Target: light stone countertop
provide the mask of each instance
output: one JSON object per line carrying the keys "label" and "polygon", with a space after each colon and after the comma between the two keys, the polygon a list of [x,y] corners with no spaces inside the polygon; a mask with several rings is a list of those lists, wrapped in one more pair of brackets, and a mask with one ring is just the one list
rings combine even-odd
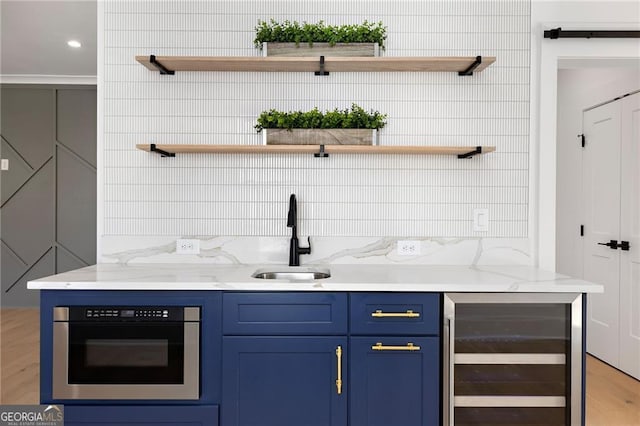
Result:
{"label": "light stone countertop", "polygon": [[[292,267],[273,265],[213,265],[191,264],[108,264],[104,263],[27,282],[29,289],[56,290],[232,290],[243,291],[314,291],[421,292],[510,292],[533,293],[600,293],[604,290],[601,285],[528,266],[485,266],[349,265],[341,264]],[[259,269],[274,271],[309,270],[329,269],[332,277],[319,280],[269,280],[252,278],[252,274]]]}

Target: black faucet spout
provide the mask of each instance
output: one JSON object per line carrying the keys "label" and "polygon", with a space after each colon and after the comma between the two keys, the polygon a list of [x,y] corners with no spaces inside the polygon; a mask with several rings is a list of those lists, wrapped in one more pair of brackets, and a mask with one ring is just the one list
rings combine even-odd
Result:
{"label": "black faucet spout", "polygon": [[291,194],[289,200],[289,205],[288,218],[287,227],[294,227],[296,226],[297,216],[297,203],[296,196],[295,194]]}
{"label": "black faucet spout", "polygon": [[295,194],[290,194],[289,205],[287,224],[287,228],[288,227],[292,228],[292,238],[297,238],[297,202]]}
{"label": "black faucet spout", "polygon": [[290,240],[289,261],[289,266],[300,266],[300,255],[305,254],[311,254],[311,245],[309,236],[308,238],[308,247],[300,247],[297,234],[297,202],[295,194],[291,194],[289,201],[289,208],[287,222],[287,227],[292,228],[292,236]]}

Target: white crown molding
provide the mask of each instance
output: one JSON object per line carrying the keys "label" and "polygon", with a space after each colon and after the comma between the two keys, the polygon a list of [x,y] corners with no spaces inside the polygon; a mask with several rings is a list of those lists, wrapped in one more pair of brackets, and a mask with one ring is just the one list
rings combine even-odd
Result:
{"label": "white crown molding", "polygon": [[13,75],[7,74],[1,75],[0,73],[0,83],[5,84],[45,84],[68,85],[97,85],[97,76],[66,75]]}

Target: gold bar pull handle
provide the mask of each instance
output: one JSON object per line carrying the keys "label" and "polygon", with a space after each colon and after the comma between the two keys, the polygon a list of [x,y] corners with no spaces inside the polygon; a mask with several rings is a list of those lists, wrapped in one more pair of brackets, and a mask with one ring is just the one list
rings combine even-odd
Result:
{"label": "gold bar pull handle", "polygon": [[420,313],[412,310],[408,310],[405,312],[384,312],[381,310],[377,310],[371,313],[371,316],[377,318],[393,317],[410,318],[416,318],[420,317]]}
{"label": "gold bar pull handle", "polygon": [[414,343],[408,342],[406,346],[386,346],[381,343],[382,342],[378,342],[370,348],[373,350],[382,351],[419,351],[422,347],[412,344]]}
{"label": "gold bar pull handle", "polygon": [[342,348],[343,347],[339,346],[336,348],[337,364],[337,378],[335,382],[336,384],[337,393],[339,396],[342,392]]}

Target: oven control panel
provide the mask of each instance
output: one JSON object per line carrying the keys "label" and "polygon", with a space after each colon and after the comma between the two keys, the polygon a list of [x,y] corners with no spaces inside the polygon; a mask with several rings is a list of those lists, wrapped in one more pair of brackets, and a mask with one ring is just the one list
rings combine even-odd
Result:
{"label": "oven control panel", "polygon": [[169,309],[119,309],[91,308],[87,308],[85,311],[85,318],[114,318],[112,317],[120,318],[151,318],[160,319],[169,317]]}
{"label": "oven control panel", "polygon": [[120,306],[78,306],[69,308],[69,317],[71,321],[185,321],[184,307],[171,306],[167,307],[145,306],[128,307]]}

